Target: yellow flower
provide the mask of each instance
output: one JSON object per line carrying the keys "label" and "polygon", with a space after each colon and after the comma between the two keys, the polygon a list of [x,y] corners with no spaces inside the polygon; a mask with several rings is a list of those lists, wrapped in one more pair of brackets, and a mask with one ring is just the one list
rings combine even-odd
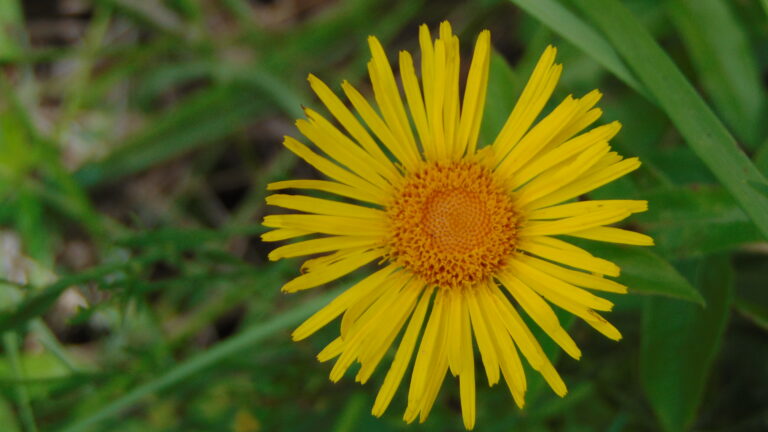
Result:
{"label": "yellow flower", "polygon": [[302,340],[341,315],[340,335],[318,354],[320,362],[337,358],[329,377],[336,383],[356,360],[361,365],[355,380],[365,383],[399,336],[399,344],[371,412],[378,417],[385,411],[414,357],[404,420],[426,419],[447,372],[458,377],[464,425],[470,430],[475,424],[475,341],[490,385],[498,383],[502,375],[516,404],[522,408],[527,384],[520,355],[543,376],[556,394],[565,396],[566,386],[519,314],[521,309],[568,354],[578,360],[581,351],[560,324],[549,302],[575,315],[612,340],[620,340],[621,334],[596,311],[610,311],[613,303],[593,294],[592,290],[625,294],[627,288],[604,276],[619,276],[619,267],[561,239],[560,235],[623,244],[652,245],[650,236],[607,226],[648,208],[645,200],[573,200],[640,167],[637,158],[622,159],[607,143],[621,129],[617,121],[579,134],[599,118],[602,110],[594,107],[602,95],[595,90],[580,98],[567,97],[554,110],[534,125],[560,77],[561,65],[554,63],[556,49],[550,46],[543,53],[517,103],[495,141],[481,148],[477,143],[485,101],[491,51],[489,31],[482,31],[477,40],[462,100],[459,93],[460,69],[459,40],[444,21],[434,42],[426,26],[420,27],[421,85],[410,53],[400,51],[399,68],[406,105],[381,44],[375,37],[368,38],[373,58],[368,64],[377,110],[347,81],[341,86],[356,115],[321,81],[310,74],[309,84],[342,128],[308,108],[305,119],[296,121],[297,129],[325,155],[288,136],[284,146],[332,180],[289,180],[269,184],[269,190],[312,189],[354,200],[355,204],[301,195],[274,194],[266,203],[301,213],[265,216],[264,225],[275,229],[262,235],[264,241],[278,241],[322,234],[274,249],[269,259],[324,254],[303,263],[301,275],[282,286],[286,293],[322,286],[374,261],[376,270],[342,293],[293,332],[293,340]]}

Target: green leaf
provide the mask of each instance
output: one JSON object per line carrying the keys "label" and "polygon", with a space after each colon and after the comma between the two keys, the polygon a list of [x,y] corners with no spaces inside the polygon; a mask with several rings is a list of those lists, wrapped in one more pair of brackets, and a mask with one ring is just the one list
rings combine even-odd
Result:
{"label": "green leaf", "polygon": [[597,256],[615,262],[621,269],[621,275],[617,280],[628,287],[630,292],[660,296],[670,297],[696,303],[703,305],[705,301],[697,289],[692,286],[670,263],[649,248],[604,243],[590,242],[584,246],[589,251]]}
{"label": "green leaf", "polygon": [[651,298],[644,309],[641,354],[641,379],[649,401],[663,429],[667,431],[681,431],[689,428],[695,418],[709,374],[719,348],[728,319],[732,295],[733,274],[728,258],[721,256],[703,260],[698,269],[697,283],[707,302],[706,308],[662,298]]}
{"label": "green leaf", "polygon": [[576,0],[575,2],[601,29],[640,80],[670,118],[692,149],[704,162],[742,207],[758,227],[764,236],[768,238],[768,198],[749,186],[746,182],[766,183],[766,180],[749,159],[739,148],[731,135],[668,56],[659,46],[648,32],[626,7],[616,0],[600,0],[592,1]]}
{"label": "green leaf", "polygon": [[758,128],[761,118],[761,111],[765,95],[760,81],[759,69],[755,63],[755,55],[749,43],[747,27],[738,21],[725,0],[676,0],[667,3],[671,18],[677,27],[690,54],[702,85],[718,112],[729,125],[736,136],[752,148],[758,144]]}
{"label": "green leaf", "polygon": [[85,431],[102,421],[117,415],[148,397],[160,391],[178,383],[246,349],[252,349],[259,342],[271,335],[297,324],[339,294],[338,290],[315,297],[311,300],[289,310],[276,313],[275,317],[267,321],[259,323],[184,361],[162,374],[135,388],[115,400],[108,403],[88,416],[77,420],[64,428],[61,432],[68,432]]}
{"label": "green leaf", "polygon": [[734,308],[743,316],[764,330],[768,331],[768,307],[746,300],[737,297],[734,301]]}
{"label": "green leaf", "polygon": [[660,250],[667,256],[682,257],[693,256],[731,249],[750,243],[760,242],[762,238],[760,233],[744,212],[727,192],[719,187],[699,187],[695,189],[689,188],[667,188],[644,193],[641,197],[649,201],[649,212],[638,214],[634,220],[638,222],[646,232],[653,236]]}
{"label": "green leaf", "polygon": [[608,70],[630,87],[642,94],[647,94],[646,89],[636,79],[617,54],[613,47],[595,30],[555,0],[510,0],[556,32],[560,34],[576,46],[593,57]]}

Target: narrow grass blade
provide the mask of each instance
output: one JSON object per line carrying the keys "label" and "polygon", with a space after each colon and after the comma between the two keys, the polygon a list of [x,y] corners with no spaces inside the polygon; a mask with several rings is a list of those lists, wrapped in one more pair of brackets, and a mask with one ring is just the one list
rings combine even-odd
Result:
{"label": "narrow grass blade", "polygon": [[733,13],[727,2],[723,0],[675,0],[666,4],[669,14],[682,37],[697,73],[699,82],[723,119],[730,127],[736,137],[753,149],[759,144],[758,133],[765,94],[761,84],[759,69],[755,62],[755,56],[750,44],[746,26],[741,23]]}
{"label": "narrow grass blade", "polygon": [[18,350],[19,341],[18,336],[15,332],[5,332],[2,336],[5,353],[9,358],[14,378],[19,381],[14,385],[22,424],[26,432],[36,432],[37,428],[30,402],[30,399],[24,379],[24,374],[21,363],[20,354]]}
{"label": "narrow grass blade", "polygon": [[642,94],[648,96],[648,93],[642,84],[634,77],[633,73],[629,70],[608,41],[591,27],[561,4],[554,0],[510,0],[515,4],[564,37],[570,42],[591,56],[608,70],[630,87]]}
{"label": "narrow grass blade", "polygon": [[148,382],[137,387],[88,416],[75,422],[64,428],[59,432],[69,432],[86,431],[104,420],[118,415],[124,410],[131,407],[140,402],[145,398],[171,386],[243,350],[254,347],[256,343],[269,336],[292,326],[296,324],[336,296],[339,291],[333,291],[319,296],[301,305],[290,310],[278,313],[273,319],[254,326],[183,362],[167,372]]}

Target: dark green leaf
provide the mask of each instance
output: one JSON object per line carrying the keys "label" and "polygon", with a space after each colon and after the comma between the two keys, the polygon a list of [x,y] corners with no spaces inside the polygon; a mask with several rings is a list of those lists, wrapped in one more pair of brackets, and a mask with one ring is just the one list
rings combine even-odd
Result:
{"label": "dark green leaf", "polygon": [[705,259],[698,268],[697,283],[707,302],[706,308],[673,300],[654,297],[649,300],[644,311],[641,359],[642,382],[651,405],[663,429],[667,431],[681,431],[689,428],[696,414],[712,366],[719,348],[728,319],[732,294],[732,270],[727,256]]}
{"label": "dark green leaf", "polygon": [[668,188],[645,193],[641,197],[649,201],[649,211],[634,217],[644,229],[654,237],[659,248],[665,255],[679,257],[694,256],[717,251],[721,251],[762,240],[760,233],[740,207],[721,187],[700,187],[698,188]]}
{"label": "dark green leaf", "polygon": [[747,28],[737,20],[727,2],[723,0],[677,0],[667,3],[670,14],[684,41],[692,59],[702,85],[720,114],[729,125],[733,133],[753,149],[758,143],[757,136],[763,102],[765,98],[755,57],[748,40]]}
{"label": "dark green leaf", "polygon": [[589,251],[597,256],[615,262],[621,269],[621,274],[617,281],[627,286],[631,292],[676,298],[696,303],[703,304],[704,300],[701,295],[671,264],[654,252],[651,248],[591,242],[584,246]]}

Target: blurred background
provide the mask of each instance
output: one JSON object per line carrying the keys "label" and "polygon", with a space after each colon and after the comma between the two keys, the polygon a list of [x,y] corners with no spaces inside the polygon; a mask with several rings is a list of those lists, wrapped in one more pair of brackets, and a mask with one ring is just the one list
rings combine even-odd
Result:
{"label": "blurred background", "polygon": [[[658,246],[638,252],[588,246],[595,254],[619,261],[632,294],[611,297],[618,307],[607,316],[625,335],[619,344],[607,340],[582,323],[563,317],[584,354],[578,363],[548,347],[571,392],[559,399],[531,372],[525,410],[516,409],[504,385],[488,388],[483,373],[478,373],[478,431],[653,431],[657,430],[768,431],[768,242],[690,148],[652,99],[626,85],[580,49],[510,1],[346,0],[1,0],[0,7],[0,431],[457,431],[462,430],[457,383],[449,377],[426,424],[406,426],[401,419],[405,404],[403,388],[381,420],[369,414],[384,368],[364,387],[349,377],[334,385],[327,378],[331,365],[318,363],[313,356],[334,337],[334,325],[301,343],[290,342],[289,331],[311,312],[326,303],[332,287],[290,296],[279,293],[280,285],[298,273],[298,260],[266,261],[271,246],[259,242],[267,182],[293,177],[310,179],[318,175],[281,148],[282,135],[299,136],[293,125],[304,104],[325,112],[309,91],[305,76],[313,72],[335,89],[345,78],[369,94],[366,36],[377,35],[393,62],[399,49],[418,53],[417,25],[450,19],[462,42],[465,69],[476,33],[490,28],[495,52],[481,142],[489,142],[502,125],[542,50],[555,43],[564,73],[553,100],[599,88],[604,93],[602,122],[620,120],[625,126],[613,144],[625,156],[640,156],[644,165],[637,173],[594,192],[591,196],[649,199],[651,211],[631,218],[631,228],[654,235]],[[662,46],[764,174],[768,175],[768,126],[765,97],[768,80],[768,3],[763,0],[633,0],[622,2]],[[354,276],[333,285],[342,288],[355,280]],[[572,11],[573,5],[567,0],[555,3]]]}

